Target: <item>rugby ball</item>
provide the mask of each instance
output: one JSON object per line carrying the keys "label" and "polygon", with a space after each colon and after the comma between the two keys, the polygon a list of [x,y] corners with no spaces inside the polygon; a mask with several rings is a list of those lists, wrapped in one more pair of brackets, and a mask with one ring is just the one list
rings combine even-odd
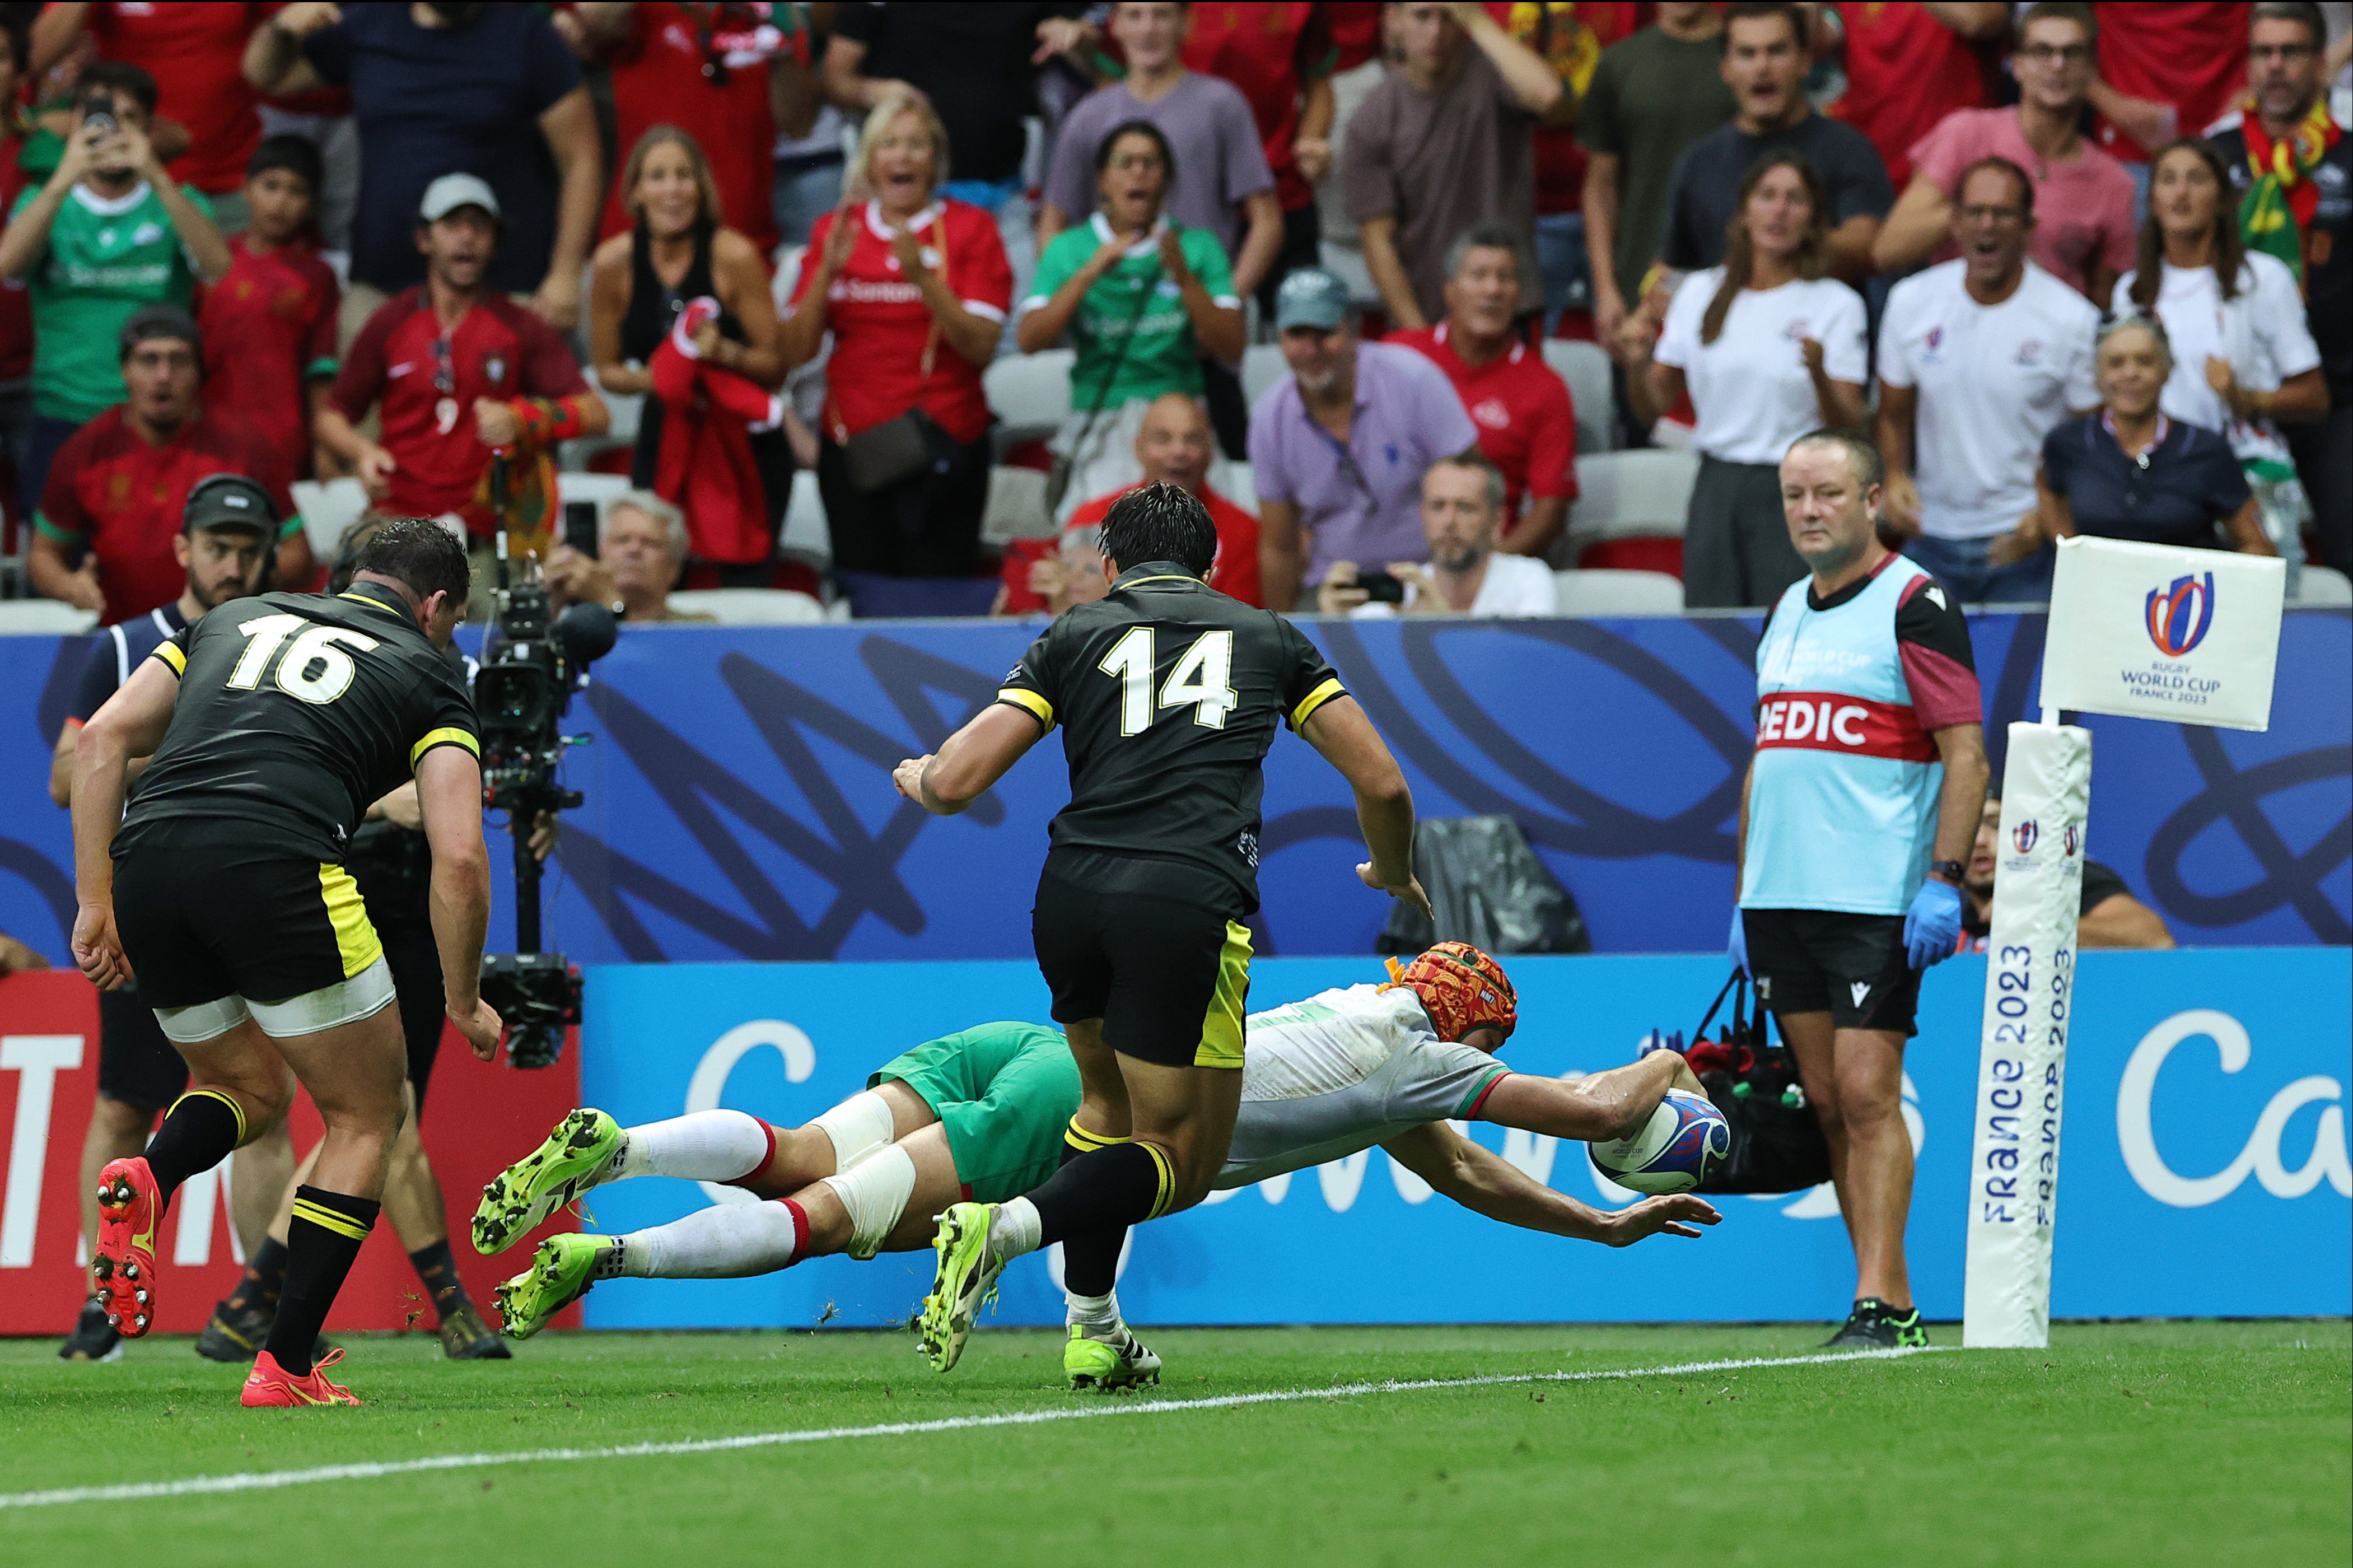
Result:
{"label": "rugby ball", "polygon": [[1650,1194],[1681,1194],[1694,1189],[1730,1155],[1729,1126],[1722,1112],[1704,1096],[1672,1089],[1634,1137],[1589,1144],[1590,1158],[1600,1173],[1624,1187]]}

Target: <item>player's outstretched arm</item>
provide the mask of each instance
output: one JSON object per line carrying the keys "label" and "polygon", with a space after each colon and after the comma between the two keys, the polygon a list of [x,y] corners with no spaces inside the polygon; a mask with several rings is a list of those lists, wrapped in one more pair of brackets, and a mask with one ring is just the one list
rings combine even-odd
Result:
{"label": "player's outstretched arm", "polygon": [[1703,1094],[1704,1090],[1681,1053],[1659,1049],[1630,1064],[1571,1080],[1515,1072],[1498,1081],[1479,1108],[1478,1120],[1583,1142],[1608,1141],[1630,1136],[1641,1127],[1672,1088]]}
{"label": "player's outstretched arm", "polygon": [[944,742],[937,753],[902,762],[894,771],[893,781],[900,793],[935,816],[958,815],[1003,776],[1046,732],[1032,714],[1004,703],[992,703]]}
{"label": "player's outstretched arm", "polygon": [[1722,1216],[1706,1200],[1689,1194],[1647,1198],[1620,1211],[1599,1210],[1549,1188],[1441,1121],[1423,1125],[1383,1146],[1386,1151],[1442,1194],[1483,1216],[1525,1228],[1621,1247],[1661,1231],[1690,1238],[1701,1235],[1694,1226],[1715,1225]]}
{"label": "player's outstretched arm", "polygon": [[416,778],[423,823],[431,850],[430,916],[443,972],[446,1010],[479,1059],[491,1060],[501,1032],[502,1020],[480,995],[480,969],[491,901],[490,864],[481,827],[481,785],[479,763],[472,753],[456,745],[439,745],[427,752],[417,764]]}
{"label": "player's outstretched arm", "polygon": [[1355,699],[1343,695],[1324,703],[1310,714],[1299,732],[1347,781],[1355,794],[1357,817],[1372,858],[1356,868],[1362,880],[1417,908],[1426,918],[1431,914],[1429,899],[1414,876],[1412,865],[1413,810],[1409,788],[1399,766]]}
{"label": "player's outstretched arm", "polygon": [[78,908],[70,946],[77,963],[100,990],[116,990],[134,978],[116,934],[111,901],[113,872],[111,846],[121,821],[131,760],[153,753],[166,733],[176,700],[179,676],[163,658],[149,658],[83,727],[75,749],[71,791]]}

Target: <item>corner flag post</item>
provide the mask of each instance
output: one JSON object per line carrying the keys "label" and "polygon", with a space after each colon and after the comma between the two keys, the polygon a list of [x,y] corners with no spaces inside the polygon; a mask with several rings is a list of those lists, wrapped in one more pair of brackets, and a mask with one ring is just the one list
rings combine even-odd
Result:
{"label": "corner flag post", "polygon": [[2065,1058],[2086,837],[2091,759],[2090,731],[2058,721],[2061,709],[2256,731],[2268,728],[2285,578],[2279,559],[2072,537],[2060,541],[2041,679],[2042,722],[2009,726],[1969,1181],[1963,1342],[1968,1348],[2042,1348],[2048,1341]]}

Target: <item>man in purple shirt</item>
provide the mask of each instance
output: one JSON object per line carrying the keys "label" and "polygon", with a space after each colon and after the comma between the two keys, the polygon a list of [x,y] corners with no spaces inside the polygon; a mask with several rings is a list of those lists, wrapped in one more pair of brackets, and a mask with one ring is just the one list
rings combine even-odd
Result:
{"label": "man in purple shirt", "polygon": [[1342,279],[1320,268],[1291,272],[1277,292],[1275,320],[1284,356],[1293,374],[1261,397],[1251,411],[1248,446],[1261,512],[1261,577],[1266,607],[1288,613],[1297,603],[1302,584],[1316,585],[1333,561],[1424,562],[1430,555],[1419,513],[1419,484],[1431,463],[1476,448],[1477,434],[1445,374],[1411,348],[1360,342],[1356,311]]}

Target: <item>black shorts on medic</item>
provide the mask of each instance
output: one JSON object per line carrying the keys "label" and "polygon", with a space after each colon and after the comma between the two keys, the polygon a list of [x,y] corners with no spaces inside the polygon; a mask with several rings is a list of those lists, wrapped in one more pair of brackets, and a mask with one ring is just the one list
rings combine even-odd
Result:
{"label": "black shorts on medic", "polygon": [[1821,910],[1751,909],[1743,911],[1750,973],[1756,978],[1758,998],[1777,1016],[1829,1011],[1835,1028],[1881,1030],[1913,1037],[1921,974],[1910,967],[1903,939],[1904,916]]}
{"label": "black shorts on medic", "polygon": [[[289,858],[281,847],[255,846],[250,825],[231,818],[155,824],[115,862],[114,902],[117,930],[145,1003],[162,1015],[238,996],[249,1005],[277,1004],[335,991],[374,971],[382,994],[368,1006],[354,994],[358,1017],[393,999],[381,946],[353,878],[340,864]],[[267,1032],[278,1037],[306,1031],[256,1014]],[[201,1039],[209,1036],[180,1032],[166,1016],[164,1027],[176,1038]],[[330,1027],[348,1017],[310,1018],[310,1028]]]}
{"label": "black shorts on medic", "polygon": [[189,1076],[188,1066],[164,1033],[143,995],[134,985],[99,994],[100,1037],[97,1092],[109,1099],[144,1110],[169,1107],[185,1089]]}
{"label": "black shorts on medic", "polygon": [[1102,1018],[1104,1041],[1119,1054],[1168,1067],[1241,1068],[1250,951],[1249,931],[1219,907],[1118,885],[1117,869],[1090,863],[1111,858],[1076,857],[1059,849],[1047,859],[1033,907],[1033,941],[1039,965],[1052,994],[1051,1016],[1060,1024]]}

